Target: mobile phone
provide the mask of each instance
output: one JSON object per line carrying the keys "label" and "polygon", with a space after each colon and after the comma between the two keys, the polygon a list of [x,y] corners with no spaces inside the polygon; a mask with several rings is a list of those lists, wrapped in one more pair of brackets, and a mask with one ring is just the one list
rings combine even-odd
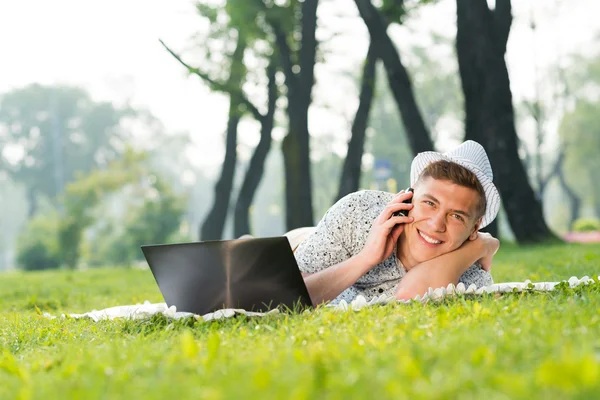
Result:
{"label": "mobile phone", "polygon": [[[398,211],[393,213],[392,216],[407,216],[409,211],[410,210],[400,210]],[[410,187],[405,190],[407,192],[413,192],[414,194],[414,189]],[[405,203],[411,203],[412,201],[412,197],[402,202]]]}

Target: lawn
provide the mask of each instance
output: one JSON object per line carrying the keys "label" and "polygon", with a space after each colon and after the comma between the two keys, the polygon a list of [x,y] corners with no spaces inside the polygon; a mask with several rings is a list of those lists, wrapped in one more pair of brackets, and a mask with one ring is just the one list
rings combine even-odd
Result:
{"label": "lawn", "polygon": [[[600,284],[548,293],[529,293],[451,298],[438,303],[376,306],[346,313],[324,308],[308,313],[252,319],[244,317],[212,322],[170,321],[161,316],[142,321],[102,321],[44,318],[40,311],[57,315],[141,302],[163,301],[149,270],[104,269],[74,272],[0,273],[0,399],[57,398],[114,399],[219,398],[334,399],[363,398],[425,399],[448,398],[475,399],[552,398],[600,398]],[[587,275],[596,279],[600,272],[600,245],[566,245],[525,248],[502,246],[492,270],[496,281],[554,281]]]}

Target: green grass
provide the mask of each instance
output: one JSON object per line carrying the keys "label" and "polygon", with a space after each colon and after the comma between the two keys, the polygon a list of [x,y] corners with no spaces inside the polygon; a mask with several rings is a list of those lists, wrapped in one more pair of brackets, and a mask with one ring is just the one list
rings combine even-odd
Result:
{"label": "green grass", "polygon": [[[260,319],[241,317],[214,322],[170,321],[160,316],[145,321],[106,321],[95,323],[89,320],[47,319],[38,313],[80,313],[94,309],[162,299],[149,271],[112,269],[73,272],[7,273],[0,276],[0,398],[70,398],[103,399],[227,398],[328,399],[368,398],[420,399],[453,398],[469,399],[558,398],[600,398],[600,285],[549,293],[527,293],[446,299],[441,303],[377,306],[354,312],[339,312],[322,308],[310,313],[290,315],[282,314]],[[600,274],[600,245],[569,245],[531,248],[504,247],[499,251],[493,270],[496,281],[550,281]]]}

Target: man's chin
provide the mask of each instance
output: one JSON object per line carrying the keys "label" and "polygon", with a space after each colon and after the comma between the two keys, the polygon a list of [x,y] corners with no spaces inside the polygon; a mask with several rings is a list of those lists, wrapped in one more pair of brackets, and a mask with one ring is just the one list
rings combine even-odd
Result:
{"label": "man's chin", "polygon": [[443,254],[444,253],[439,252],[435,252],[430,251],[426,252],[420,252],[418,259],[416,259],[417,263],[422,263],[428,261],[437,257]]}
{"label": "man's chin", "polygon": [[416,263],[414,264],[419,264],[428,261],[441,255],[448,251],[444,243],[433,245],[425,242],[420,236],[418,229],[414,229],[409,235],[410,239],[407,243],[408,245],[409,251],[412,255],[412,260]]}
{"label": "man's chin", "polygon": [[449,251],[441,244],[437,245],[433,245],[426,244],[419,242],[416,247],[416,251],[417,257],[415,257],[419,263],[425,262],[437,257]]}

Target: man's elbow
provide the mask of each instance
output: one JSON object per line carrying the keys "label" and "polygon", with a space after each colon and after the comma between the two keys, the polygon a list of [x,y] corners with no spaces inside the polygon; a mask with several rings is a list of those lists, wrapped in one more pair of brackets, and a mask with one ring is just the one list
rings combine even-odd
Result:
{"label": "man's elbow", "polygon": [[[395,295],[397,300],[409,300],[414,299],[417,295],[422,298],[429,292],[430,288],[434,290],[438,288],[447,287],[447,279],[442,281],[425,283],[420,282],[416,284],[404,285],[401,283],[397,288]],[[450,282],[452,283],[456,285],[456,282]]]}
{"label": "man's elbow", "polygon": [[395,295],[397,300],[401,300],[406,301],[413,299],[418,295],[422,297],[425,293],[426,291],[421,292],[421,291],[415,288],[399,287],[396,292]]}

